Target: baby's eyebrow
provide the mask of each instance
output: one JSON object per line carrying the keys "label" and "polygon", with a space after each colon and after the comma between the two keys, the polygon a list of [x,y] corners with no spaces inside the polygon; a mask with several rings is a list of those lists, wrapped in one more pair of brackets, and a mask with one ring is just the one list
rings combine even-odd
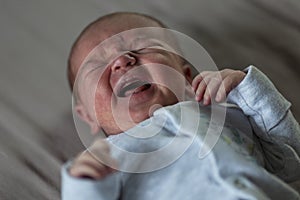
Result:
{"label": "baby's eyebrow", "polygon": [[93,59],[86,62],[82,67],[84,67],[84,68],[93,70],[99,67],[102,67],[104,64],[105,66],[105,64],[104,60],[100,60],[98,57],[97,59]]}
{"label": "baby's eyebrow", "polygon": [[84,78],[84,79],[88,78],[88,76],[92,74],[92,72],[96,71],[96,70],[99,68],[95,67],[94,68],[87,72],[87,73]]}
{"label": "baby's eyebrow", "polygon": [[[122,47],[126,42],[126,41],[123,36],[124,35],[117,35],[113,36],[112,42],[111,40],[109,40],[107,41],[109,46],[110,45],[113,43],[114,44],[119,44],[115,46],[121,47],[120,46],[120,43]],[[105,47],[104,49],[106,49]]]}
{"label": "baby's eyebrow", "polygon": [[90,76],[94,74],[93,72],[94,72],[100,68],[102,66],[100,66],[98,61],[93,59],[88,61],[82,66],[81,67],[80,71],[79,71],[81,76],[82,76],[81,80],[83,80],[83,81],[90,77]]}
{"label": "baby's eyebrow", "polygon": [[139,42],[141,42],[139,41],[146,42],[150,40],[148,39],[152,39],[151,38],[143,36],[141,36],[134,38],[131,42],[132,45],[134,45]]}
{"label": "baby's eyebrow", "polygon": [[158,46],[163,47],[164,47],[164,46],[163,42],[159,40],[152,37],[147,37],[143,36],[145,37],[140,37],[136,38],[132,41],[130,46],[130,50],[135,50],[142,49],[150,47],[155,47],[153,46],[160,47]]}

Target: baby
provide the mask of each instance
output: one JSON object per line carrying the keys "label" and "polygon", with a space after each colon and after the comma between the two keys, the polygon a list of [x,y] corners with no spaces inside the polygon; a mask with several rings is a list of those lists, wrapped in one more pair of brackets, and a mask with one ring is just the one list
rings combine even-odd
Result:
{"label": "baby", "polygon": [[[298,124],[289,110],[290,104],[281,96],[270,82],[259,70],[252,66],[243,71],[226,69],[219,72],[205,71],[192,78],[190,64],[177,55],[161,48],[149,48],[146,44],[141,48],[128,49],[107,62],[96,85],[95,90],[90,90],[90,82],[80,83],[79,96],[76,103],[76,112],[90,127],[93,134],[102,129],[108,137],[95,142],[89,151],[84,151],[73,160],[65,165],[62,172],[63,180],[62,199],[197,199],[300,199],[299,195],[286,184],[270,173],[272,173],[289,182],[300,177],[300,132]],[[128,170],[128,160],[121,154],[111,152],[108,143],[116,144],[130,151],[148,152],[155,151],[169,142],[168,137],[176,135],[182,139],[192,137],[188,127],[183,127],[185,134],[178,134],[178,114],[191,113],[191,119],[195,109],[200,106],[201,119],[211,118],[211,102],[223,102],[227,98],[228,102],[236,104],[239,108],[229,107],[220,140],[209,154],[201,160],[197,156],[202,139],[192,141],[189,147],[176,161],[153,171],[147,169],[140,173]],[[92,51],[98,44],[119,33],[136,28],[151,27],[166,27],[159,21],[146,15],[134,13],[115,13],[102,17],[89,25],[81,34],[75,43],[69,56],[68,76],[72,90],[76,77]],[[152,119],[151,125],[147,129],[154,127],[164,128],[151,140],[132,139],[122,132],[138,132],[137,124],[148,123]],[[194,99],[203,102],[195,107],[195,102],[184,102],[189,95],[185,94],[190,82],[195,93]],[[170,81],[170,74],[163,71],[158,67],[152,67],[153,62],[159,66],[168,66],[179,75]],[[136,161],[137,166],[129,165],[136,170],[153,164],[145,161]],[[204,122],[197,130],[198,134],[207,128]],[[174,155],[171,153],[155,159],[164,160]],[[90,103],[91,91],[94,91],[94,103]],[[139,65],[149,66],[135,72]],[[101,156],[102,164],[96,157],[100,151]],[[106,47],[105,52],[111,49],[115,51],[116,47]],[[129,41],[129,34],[121,39]],[[127,168],[122,168],[123,162],[127,164]],[[185,78],[187,83],[181,81],[181,77]],[[173,87],[180,95],[174,94]],[[91,76],[83,73],[85,77]]]}

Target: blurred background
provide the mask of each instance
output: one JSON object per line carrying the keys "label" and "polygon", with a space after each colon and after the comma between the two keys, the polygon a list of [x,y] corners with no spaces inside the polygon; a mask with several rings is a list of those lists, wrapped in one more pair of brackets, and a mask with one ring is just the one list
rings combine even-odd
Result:
{"label": "blurred background", "polygon": [[60,179],[59,172],[61,164],[81,150],[82,146],[74,128],[71,110],[71,97],[66,78],[66,65],[70,47],[77,36],[86,25],[100,16],[115,11],[132,11],[145,13],[153,16],[161,20],[171,28],[186,34],[198,41],[208,52],[220,69],[225,68],[243,69],[251,64],[255,65],[265,73],[273,82],[282,94],[293,104],[292,109],[296,117],[300,121],[300,9],[300,0],[230,0],[226,1],[210,0],[203,1],[199,0],[121,0],[54,0],[50,1],[42,0],[0,0],[0,150],[0,199],[60,199]]}

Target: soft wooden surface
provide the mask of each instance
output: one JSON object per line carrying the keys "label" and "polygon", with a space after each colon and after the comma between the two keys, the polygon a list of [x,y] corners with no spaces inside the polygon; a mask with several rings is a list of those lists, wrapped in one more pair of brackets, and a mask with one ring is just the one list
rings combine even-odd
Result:
{"label": "soft wooden surface", "polygon": [[0,64],[0,164],[0,199],[59,199],[59,166],[69,157],[76,154],[82,147],[73,126],[70,112],[71,108],[71,97],[65,77],[66,60],[71,44],[85,25],[99,16],[114,11],[134,11],[148,13],[160,19],[172,28],[187,34],[200,42],[211,55],[220,68],[228,67],[241,69],[250,64],[254,64],[267,74],[278,88],[293,104],[292,110],[300,122],[300,100],[299,96],[300,78],[300,2],[296,0],[275,1],[259,0],[230,0],[226,1],[209,0],[205,1],[193,0],[154,0],[150,1],[134,0],[63,0],[41,1],[33,0],[20,1],[14,0],[0,0]]}

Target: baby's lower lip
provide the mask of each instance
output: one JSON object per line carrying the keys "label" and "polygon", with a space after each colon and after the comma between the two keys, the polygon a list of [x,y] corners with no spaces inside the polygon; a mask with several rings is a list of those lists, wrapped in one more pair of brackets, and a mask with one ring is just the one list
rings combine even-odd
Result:
{"label": "baby's lower lip", "polygon": [[142,104],[148,101],[154,97],[155,92],[156,88],[155,84],[151,84],[149,88],[149,86],[136,93],[131,94],[128,98],[129,98],[130,104],[132,106],[136,106],[142,103]]}
{"label": "baby's lower lip", "polygon": [[152,84],[148,83],[146,84],[134,89],[135,90],[129,91],[126,93],[125,94],[126,97],[132,95],[137,94],[144,91],[149,89],[151,86],[151,85]]}
{"label": "baby's lower lip", "polygon": [[141,92],[150,88],[151,87],[151,83],[147,81],[136,80],[131,83],[128,84],[123,87],[123,88],[116,92],[116,95],[121,98],[126,98],[134,94]]}

